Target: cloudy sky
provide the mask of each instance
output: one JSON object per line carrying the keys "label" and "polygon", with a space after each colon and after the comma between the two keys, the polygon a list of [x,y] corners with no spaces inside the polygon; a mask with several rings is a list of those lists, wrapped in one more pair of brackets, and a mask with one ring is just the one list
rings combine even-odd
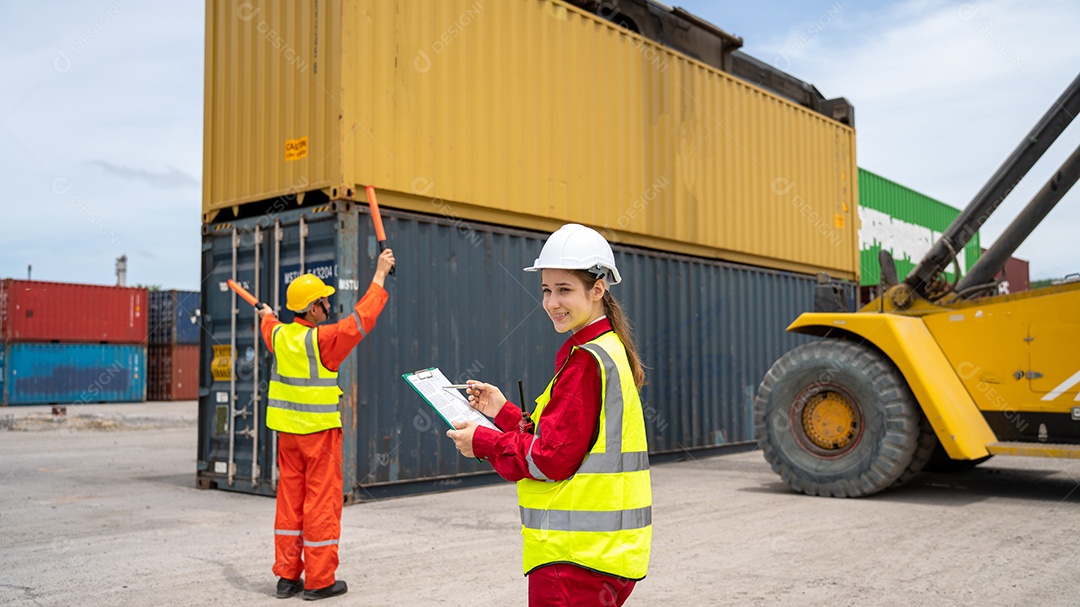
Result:
{"label": "cloudy sky", "polygon": [[[202,117],[203,3],[81,0],[44,3],[5,2],[0,7],[0,163],[7,191],[0,254],[0,277],[26,277],[29,263],[35,279],[113,284],[115,258],[127,254],[129,283],[158,284],[167,288],[198,289]],[[1080,4],[1072,0],[988,0],[984,2],[811,0],[744,3],[687,0],[677,4],[745,39],[745,51],[816,85],[828,97],[846,96],[856,107],[859,165],[957,207],[963,207],[1080,70]],[[1062,276],[1080,269],[1080,190],[1070,193],[1016,255],[1030,260],[1033,278]],[[983,230],[983,242],[988,244],[1080,143],[1080,125],[1073,124]]]}

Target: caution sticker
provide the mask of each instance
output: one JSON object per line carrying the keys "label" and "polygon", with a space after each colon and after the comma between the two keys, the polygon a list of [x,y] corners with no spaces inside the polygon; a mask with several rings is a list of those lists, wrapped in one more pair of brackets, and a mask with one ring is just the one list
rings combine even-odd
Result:
{"label": "caution sticker", "polygon": [[230,345],[213,345],[213,358],[211,362],[211,370],[214,381],[230,381],[233,375],[232,360],[232,349]]}
{"label": "caution sticker", "polygon": [[306,157],[308,152],[308,137],[305,136],[298,139],[292,140],[286,140],[285,145],[285,161],[295,161]]}

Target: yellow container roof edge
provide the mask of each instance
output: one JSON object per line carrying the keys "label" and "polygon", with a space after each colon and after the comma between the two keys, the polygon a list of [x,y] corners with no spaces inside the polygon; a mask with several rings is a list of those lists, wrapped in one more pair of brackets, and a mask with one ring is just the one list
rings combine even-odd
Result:
{"label": "yellow container roof edge", "polygon": [[902,373],[920,406],[949,456],[958,460],[975,460],[990,455],[986,447],[997,440],[969,393],[955,373],[945,355],[921,319],[890,314],[852,314],[806,313],[801,315],[788,327],[787,331],[823,336],[832,331],[845,332],[862,338],[882,351]]}
{"label": "yellow container roof edge", "polygon": [[730,74],[674,49],[665,46],[592,13],[561,0],[546,0],[547,1],[565,7],[569,10],[574,11],[621,34],[635,38],[657,50],[676,57],[695,65],[708,71],[739,82],[773,99],[821,120],[854,133],[855,128],[807,108],[791,100],[758,86],[751,82]]}

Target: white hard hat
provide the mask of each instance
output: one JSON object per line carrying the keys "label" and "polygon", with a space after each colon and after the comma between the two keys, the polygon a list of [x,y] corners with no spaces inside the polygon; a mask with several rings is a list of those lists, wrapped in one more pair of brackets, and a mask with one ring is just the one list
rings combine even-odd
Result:
{"label": "white hard hat", "polygon": [[596,231],[580,224],[567,224],[552,234],[545,243],[539,256],[531,267],[524,268],[525,271],[538,271],[542,269],[586,270],[605,277],[610,285],[618,284],[622,279],[616,267],[612,250],[608,242]]}

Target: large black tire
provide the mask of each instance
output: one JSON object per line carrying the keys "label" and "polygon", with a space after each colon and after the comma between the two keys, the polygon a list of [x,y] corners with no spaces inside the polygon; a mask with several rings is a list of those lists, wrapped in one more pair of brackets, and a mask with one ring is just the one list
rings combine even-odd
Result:
{"label": "large black tire", "polygon": [[899,487],[907,482],[926,468],[934,453],[936,448],[940,448],[940,444],[935,432],[925,416],[920,414],[917,443],[916,449],[908,466],[898,479],[893,483],[892,487]]}
{"label": "large black tire", "polygon": [[800,346],[788,352],[773,365],[759,386],[755,400],[754,417],[756,439],[770,465],[792,489],[811,495],[838,497],[853,497],[869,495],[889,487],[909,469],[919,441],[921,412],[903,377],[890,361],[871,347],[846,340],[826,339]]}

